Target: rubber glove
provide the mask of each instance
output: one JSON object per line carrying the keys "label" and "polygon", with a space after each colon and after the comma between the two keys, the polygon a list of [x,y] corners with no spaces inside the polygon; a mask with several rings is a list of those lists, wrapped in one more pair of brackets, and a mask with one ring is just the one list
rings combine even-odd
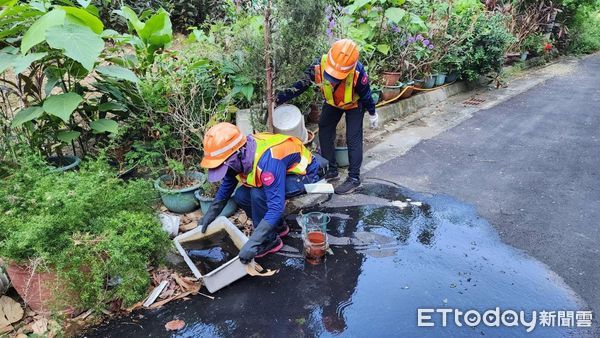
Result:
{"label": "rubber glove", "polygon": [[247,264],[260,252],[277,237],[274,234],[274,227],[264,220],[262,220],[254,230],[252,234],[248,240],[241,249],[239,253],[240,260],[243,264]]}
{"label": "rubber glove", "polygon": [[375,113],[371,115],[370,113],[369,117],[370,123],[370,128],[372,129],[376,129],[378,126],[378,121],[379,119],[378,114],[376,111]]}
{"label": "rubber glove", "polygon": [[201,233],[205,233],[210,223],[212,223],[219,215],[225,207],[227,203],[227,200],[217,201],[213,200],[208,210],[204,216],[198,220],[198,226],[201,227]]}

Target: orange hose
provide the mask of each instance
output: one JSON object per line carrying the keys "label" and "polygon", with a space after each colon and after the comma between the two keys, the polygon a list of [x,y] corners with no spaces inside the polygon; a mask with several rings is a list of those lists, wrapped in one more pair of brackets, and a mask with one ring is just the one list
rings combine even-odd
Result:
{"label": "orange hose", "polygon": [[448,86],[456,82],[457,81],[453,81],[453,82],[445,84],[441,86],[433,88],[426,89],[422,88],[418,88],[413,86],[408,86],[403,89],[397,96],[389,100],[383,101],[377,104],[376,107],[378,108],[386,105],[395,101],[402,96],[405,92],[407,89],[411,88],[414,90],[427,92],[437,90]]}

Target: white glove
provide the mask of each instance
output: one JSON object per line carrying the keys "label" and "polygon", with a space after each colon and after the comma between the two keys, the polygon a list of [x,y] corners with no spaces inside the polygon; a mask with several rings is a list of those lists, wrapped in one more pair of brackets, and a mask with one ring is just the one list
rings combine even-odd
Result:
{"label": "white glove", "polygon": [[369,115],[370,125],[370,126],[372,129],[376,129],[378,126],[378,121],[379,119],[377,111],[374,115]]}

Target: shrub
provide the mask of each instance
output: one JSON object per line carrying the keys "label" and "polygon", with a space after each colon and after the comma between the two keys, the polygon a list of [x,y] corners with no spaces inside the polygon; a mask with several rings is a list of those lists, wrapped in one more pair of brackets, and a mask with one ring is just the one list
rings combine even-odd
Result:
{"label": "shrub", "polygon": [[488,13],[479,11],[469,10],[460,15],[454,16],[450,24],[449,29],[450,34],[457,36],[461,36],[460,40],[463,41],[460,52],[456,56],[464,58],[462,70],[467,79],[472,81],[477,79],[479,75],[485,75],[491,73],[499,73],[504,65],[504,56],[507,46],[514,41],[514,37],[508,32],[504,23],[505,17],[501,14]]}
{"label": "shrub", "polygon": [[591,53],[600,49],[600,1],[597,0],[593,3],[579,6],[576,11],[573,20],[572,34],[573,33],[572,41],[570,45],[570,51],[577,53]]}
{"label": "shrub", "polygon": [[[74,304],[68,304],[77,307],[101,307],[104,303],[119,298],[127,305],[143,299],[150,281],[147,269],[148,264],[159,262],[168,250],[170,242],[157,219],[152,208],[156,197],[150,182],[142,180],[125,183],[119,180],[102,158],[85,164],[79,172],[51,173],[40,157],[27,155],[21,162],[19,168],[13,169],[0,186],[0,257],[18,264],[29,264],[34,261],[40,263],[38,269],[44,268],[56,271],[58,278],[65,284],[64,295],[75,295]],[[117,281],[113,285],[107,281]]]}

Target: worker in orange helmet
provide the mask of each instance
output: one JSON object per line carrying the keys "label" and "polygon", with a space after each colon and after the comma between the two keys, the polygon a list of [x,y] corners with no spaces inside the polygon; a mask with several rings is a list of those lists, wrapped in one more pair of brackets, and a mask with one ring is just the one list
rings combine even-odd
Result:
{"label": "worker in orange helmet", "polygon": [[346,180],[335,188],[336,194],[346,194],[351,193],[361,185],[360,172],[363,156],[363,121],[365,109],[369,114],[370,126],[375,129],[378,125],[378,116],[372,96],[367,73],[359,60],[359,52],[356,43],[349,39],[344,39],[334,42],[328,53],[317,60],[307,69],[305,78],[297,82],[290,88],[278,93],[276,99],[276,104],[282,104],[300,95],[314,83],[321,88],[325,100],[323,105],[319,123],[319,138],[322,156],[329,161],[329,169],[325,177],[329,180],[339,180],[339,175],[335,158],[335,149],[334,145],[337,125],[343,115],[345,115],[346,123],[346,139],[349,155],[349,172]]}
{"label": "worker in orange helmet", "polygon": [[[245,136],[235,125],[224,122],[211,127],[206,133],[203,140],[204,152],[201,167],[208,169],[208,181],[221,183],[215,197],[207,212],[198,222],[202,232],[206,232],[207,228],[222,211],[234,191],[233,199],[253,221],[254,230],[248,241],[241,249],[239,255],[241,262],[246,264],[252,260],[280,250],[283,245],[281,238],[289,232],[289,228],[282,220],[286,197],[291,197],[305,193],[304,184],[318,182],[325,173],[326,161],[317,155],[313,155],[297,138],[287,135],[263,133]],[[243,184],[236,189],[239,183]]]}

